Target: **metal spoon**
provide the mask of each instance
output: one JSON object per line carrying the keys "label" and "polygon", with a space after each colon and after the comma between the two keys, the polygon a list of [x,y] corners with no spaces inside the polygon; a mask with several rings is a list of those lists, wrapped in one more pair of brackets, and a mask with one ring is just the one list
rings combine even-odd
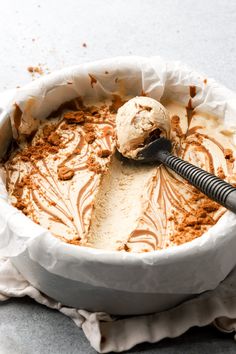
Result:
{"label": "metal spoon", "polygon": [[137,157],[139,161],[151,163],[155,162],[160,162],[162,163],[174,171],[179,175],[188,181],[206,195],[210,198],[222,205],[228,209],[236,213],[236,189],[230,184],[219,178],[213,174],[207,172],[202,169],[191,164],[171,154],[172,146],[170,140],[164,138],[160,138],[152,142],[147,145],[139,152]]}

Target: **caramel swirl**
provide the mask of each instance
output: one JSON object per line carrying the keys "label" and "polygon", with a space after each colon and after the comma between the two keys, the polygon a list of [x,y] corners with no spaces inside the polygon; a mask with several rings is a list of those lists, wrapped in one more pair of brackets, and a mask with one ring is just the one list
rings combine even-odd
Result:
{"label": "caramel swirl", "polygon": [[[213,225],[225,211],[225,209],[208,198],[173,172],[164,166],[160,166],[156,170],[154,177],[149,185],[145,197],[149,201],[144,209],[143,207],[142,215],[137,221],[136,227],[129,236],[125,244],[128,251],[135,252],[146,252],[161,249],[191,241],[195,238],[199,237]],[[166,108],[174,114],[172,117],[172,140],[174,143],[174,153],[184,159],[208,171],[226,179],[232,183],[235,183],[233,172],[235,169],[234,155],[235,147],[232,140],[233,136],[222,134],[223,127],[219,119],[216,117],[207,116],[201,113],[193,112],[189,112],[191,105],[189,103],[185,113],[184,107],[177,107],[173,103],[169,103]],[[225,154],[225,146],[229,147],[229,154]],[[176,114],[176,108],[180,111],[178,117]]]}
{"label": "caramel swirl", "polygon": [[[99,120],[90,111],[68,111],[57,118],[49,120],[49,123],[42,123],[37,133],[30,144],[26,144],[13,154],[11,158],[5,166],[7,171],[8,188],[11,200],[17,207],[24,203],[23,212],[35,221],[48,229],[56,236],[64,240],[79,240],[82,245],[86,240],[86,233],[89,227],[94,198],[100,183],[101,175],[94,170],[88,169],[88,160],[93,158],[99,168],[101,173],[107,169],[107,164],[114,146],[113,135],[113,124],[114,116],[105,109],[100,109]],[[91,124],[94,135],[94,142],[88,141],[87,136],[89,132],[85,124]],[[108,151],[111,153],[104,156],[104,151]]]}

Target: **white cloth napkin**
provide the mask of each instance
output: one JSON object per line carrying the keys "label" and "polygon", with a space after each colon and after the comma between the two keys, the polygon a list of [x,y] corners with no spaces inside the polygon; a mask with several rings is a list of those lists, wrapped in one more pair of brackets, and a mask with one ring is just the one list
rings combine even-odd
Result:
{"label": "white cloth napkin", "polygon": [[9,259],[0,258],[0,301],[4,301],[11,297],[22,297],[27,295],[35,300],[39,303],[45,305],[50,308],[58,310],[73,320],[78,327],[82,328],[85,335],[94,349],[100,353],[117,352],[121,352],[129,349],[141,342],[156,342],[168,337],[173,338],[179,336],[194,326],[204,326],[212,323],[220,330],[227,332],[236,332],[236,268],[215,290],[206,292],[167,311],[144,316],[132,316],[123,318],[116,316],[111,316],[105,313],[93,313],[83,310],[67,307],[43,294],[36,289],[27,281],[23,277],[13,265]]}

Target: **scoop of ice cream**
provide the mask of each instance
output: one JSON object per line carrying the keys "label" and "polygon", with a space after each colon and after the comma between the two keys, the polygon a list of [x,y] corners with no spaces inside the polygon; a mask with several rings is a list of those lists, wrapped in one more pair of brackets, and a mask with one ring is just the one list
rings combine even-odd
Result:
{"label": "scoop of ice cream", "polygon": [[156,139],[162,136],[165,137],[169,137],[170,125],[170,118],[168,112],[163,105],[154,99],[147,97],[135,97],[127,102],[119,108],[116,118],[116,125],[117,147],[121,154],[126,157],[136,159],[138,153],[143,147],[143,146]]}

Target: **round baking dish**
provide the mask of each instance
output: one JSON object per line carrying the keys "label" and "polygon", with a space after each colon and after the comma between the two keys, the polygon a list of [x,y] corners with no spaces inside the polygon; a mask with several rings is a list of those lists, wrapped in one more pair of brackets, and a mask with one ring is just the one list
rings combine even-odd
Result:
{"label": "round baking dish", "polygon": [[[213,289],[224,279],[235,266],[236,234],[236,216],[228,211],[207,233],[198,239],[177,247],[141,254],[134,254],[94,249],[66,244],[55,238],[45,229],[35,224],[23,214],[7,203],[7,195],[3,192],[0,201],[0,251],[2,255],[11,257],[13,263],[26,279],[42,292],[68,306],[86,309],[92,311],[102,311],[117,315],[129,315],[150,313],[165,310],[201,292]],[[206,112],[217,114],[229,126],[236,125],[236,97],[234,93],[215,82],[185,67],[181,63],[166,62],[159,58],[126,57],[109,59],[73,67],[60,71],[36,81],[18,91],[7,107],[5,106],[0,121],[1,153],[4,154],[12,137],[16,133],[14,123],[12,131],[9,127],[9,119],[13,120],[17,107],[32,118],[45,118],[63,103],[79,96],[85,101],[111,98],[113,94],[128,97],[139,95],[144,92],[149,96],[159,100],[163,97],[170,97],[187,105],[189,98],[189,86],[196,86],[196,95],[192,101],[193,107],[197,107]],[[91,85],[91,74],[97,83]]]}

